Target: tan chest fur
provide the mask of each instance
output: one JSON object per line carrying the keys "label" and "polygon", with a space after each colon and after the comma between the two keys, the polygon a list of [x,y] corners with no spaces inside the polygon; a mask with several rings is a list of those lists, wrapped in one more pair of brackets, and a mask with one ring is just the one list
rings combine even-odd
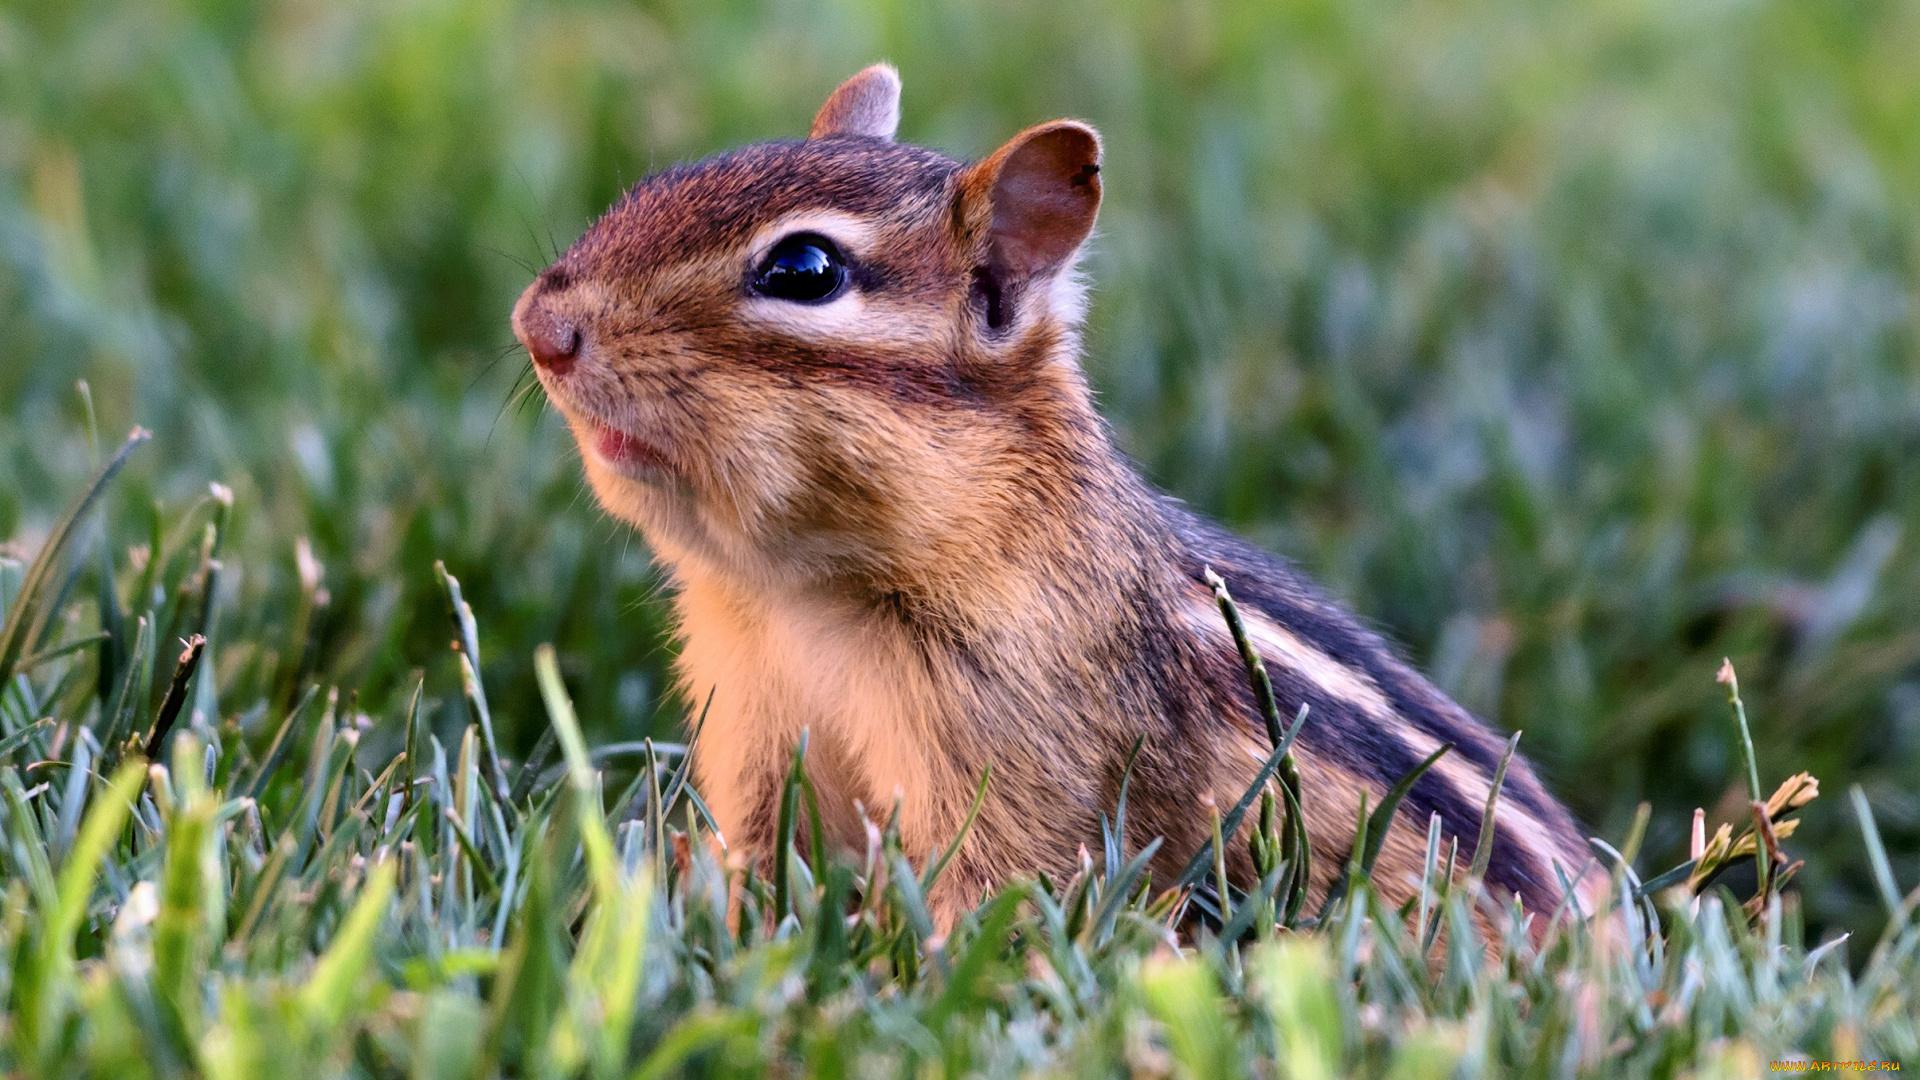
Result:
{"label": "tan chest fur", "polygon": [[902,825],[909,835],[928,836],[952,815],[940,794],[946,785],[927,783],[929,770],[940,767],[933,734],[952,727],[911,648],[898,632],[848,606],[822,598],[750,594],[697,571],[683,579],[676,601],[685,643],[678,665],[681,681],[694,700],[713,694],[695,763],[703,794],[729,840],[761,841],[775,792],[791,765],[790,755],[803,730],[809,734],[809,777],[820,790],[831,834],[847,846],[858,846],[862,831],[853,807],[855,800],[883,819],[896,795],[902,799]]}

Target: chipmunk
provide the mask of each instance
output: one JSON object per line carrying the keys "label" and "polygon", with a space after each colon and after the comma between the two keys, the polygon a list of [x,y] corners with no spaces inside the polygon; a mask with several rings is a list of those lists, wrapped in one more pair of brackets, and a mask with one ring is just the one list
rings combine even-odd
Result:
{"label": "chipmunk", "polygon": [[[1294,749],[1312,846],[1310,895],[1323,896],[1347,863],[1363,792],[1370,806],[1443,742],[1455,747],[1412,787],[1386,836],[1374,879],[1396,904],[1418,887],[1430,814],[1471,853],[1504,743],[1286,563],[1202,519],[1148,484],[1115,446],[1077,362],[1086,291],[1075,265],[1101,204],[1101,139],[1090,125],[1063,119],[1028,128],[977,164],[895,142],[900,84],[894,68],[876,64],[834,90],[803,140],[754,144],[644,178],[526,288],[511,317],[550,400],[572,428],[591,486],[605,510],[640,529],[670,576],[680,642],[676,673],[689,700],[709,702],[694,775],[728,845],[757,854],[772,850],[782,784],[803,729],[827,836],[857,851],[866,843],[862,806],[883,811],[898,794],[901,836],[912,856],[936,854],[958,834],[985,767],[993,769],[981,812],[929,902],[946,923],[995,885],[1026,874],[1071,875],[1115,804],[1131,748],[1145,735],[1129,781],[1130,836],[1165,838],[1151,869],[1164,884],[1211,835],[1205,797],[1230,807],[1272,751],[1244,666],[1205,576],[1210,567],[1232,590],[1284,711],[1311,710]],[[1486,883],[1536,912],[1553,912],[1572,879],[1589,914],[1603,885],[1572,818],[1516,755],[1504,779]],[[1230,844],[1229,876],[1244,886],[1253,874],[1245,843]]]}

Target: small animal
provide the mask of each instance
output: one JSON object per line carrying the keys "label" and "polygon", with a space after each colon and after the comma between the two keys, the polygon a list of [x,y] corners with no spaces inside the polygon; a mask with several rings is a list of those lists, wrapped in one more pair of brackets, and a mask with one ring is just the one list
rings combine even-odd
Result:
{"label": "small animal", "polygon": [[[805,139],[754,144],[643,178],[524,290],[511,319],[550,400],[572,428],[590,485],[607,512],[639,528],[670,577],[679,640],[677,675],[689,701],[711,701],[695,762],[696,782],[731,848],[765,856],[773,847],[781,786],[803,730],[827,837],[858,851],[864,844],[863,806],[882,816],[895,798],[909,855],[936,854],[958,834],[985,768],[992,770],[981,813],[929,901],[946,922],[1000,882],[1041,871],[1064,880],[1113,812],[1131,749],[1144,736],[1128,785],[1129,837],[1165,839],[1150,867],[1167,884],[1209,836],[1208,798],[1230,807],[1270,755],[1269,736],[1206,571],[1218,573],[1237,600],[1285,716],[1310,707],[1295,748],[1312,851],[1310,897],[1323,896],[1347,862],[1363,793],[1370,806],[1442,743],[1454,747],[1411,788],[1386,836],[1375,879],[1396,904],[1417,887],[1431,815],[1471,853],[1505,741],[1443,694],[1291,566],[1200,517],[1144,481],[1114,444],[1077,361],[1086,288],[1075,267],[1101,202],[1101,139],[1087,123],[1060,119],[1026,129],[978,163],[895,142],[900,79],[879,64],[854,75],[827,98]],[[1602,884],[1570,815],[1517,756],[1504,777],[1486,883],[1536,913],[1553,912],[1572,880],[1588,913]],[[1229,875],[1244,885],[1253,873],[1246,843],[1230,843]]]}

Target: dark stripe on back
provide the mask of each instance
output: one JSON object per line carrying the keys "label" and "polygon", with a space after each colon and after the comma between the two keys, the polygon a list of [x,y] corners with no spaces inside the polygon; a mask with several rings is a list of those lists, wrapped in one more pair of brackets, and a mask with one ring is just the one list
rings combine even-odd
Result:
{"label": "dark stripe on back", "polygon": [[[1237,603],[1250,607],[1338,662],[1353,667],[1371,677],[1397,713],[1408,722],[1439,741],[1454,743],[1456,752],[1490,778],[1504,749],[1504,742],[1456,706],[1393,654],[1387,643],[1309,583],[1284,560],[1250,544],[1169,502],[1166,509],[1194,561],[1187,571],[1196,583],[1202,580],[1203,566],[1211,566],[1226,582]],[[1520,773],[1510,771],[1501,795],[1550,825],[1564,812],[1536,786],[1523,783]]]}
{"label": "dark stripe on back", "polygon": [[[1303,750],[1366,781],[1383,793],[1415,768],[1422,758],[1353,703],[1330,694],[1285,664],[1269,664],[1268,671],[1282,715],[1293,715],[1303,701],[1309,705],[1309,717],[1297,740]],[[1410,789],[1399,810],[1424,830],[1426,820],[1438,812],[1444,831],[1459,837],[1464,859],[1477,846],[1483,805],[1469,802],[1445,779],[1430,770]],[[1487,883],[1520,896],[1529,909],[1550,909],[1559,899],[1558,884],[1528,849],[1495,831],[1495,856],[1488,868]],[[1256,705],[1238,653],[1224,644],[1207,656],[1215,678],[1232,688],[1234,700],[1247,722],[1258,730]],[[1310,773],[1302,773],[1303,796],[1311,800],[1314,779]]]}

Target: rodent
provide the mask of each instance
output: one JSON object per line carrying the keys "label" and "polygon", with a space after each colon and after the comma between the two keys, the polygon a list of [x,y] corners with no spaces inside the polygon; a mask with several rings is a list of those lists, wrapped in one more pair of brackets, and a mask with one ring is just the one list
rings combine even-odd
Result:
{"label": "rodent", "polygon": [[[1151,869],[1165,885],[1208,836],[1207,796],[1230,806],[1270,752],[1246,673],[1203,574],[1211,566],[1236,597],[1286,715],[1311,706],[1295,748],[1311,840],[1315,900],[1345,868],[1362,790],[1371,804],[1443,741],[1455,745],[1405,798],[1376,868],[1376,882],[1396,904],[1416,887],[1430,814],[1470,854],[1504,742],[1290,567],[1154,490],[1115,447],[1077,362],[1085,288],[1074,267],[1101,203],[1101,141],[1090,125],[1066,119],[1029,127],[977,164],[895,142],[900,80],[879,64],[841,84],[820,110],[806,139],[754,144],[643,178],[523,292],[511,318],[550,400],[570,425],[599,503],[641,531],[669,573],[680,641],[676,672],[689,701],[711,701],[694,766],[698,787],[732,848],[764,856],[772,846],[781,786],[802,729],[828,835],[858,851],[865,843],[858,803],[879,818],[899,793],[901,834],[911,856],[935,854],[957,834],[986,764],[993,772],[981,814],[929,901],[946,922],[998,883],[1035,872],[1070,877],[1082,846],[1097,850],[1135,740],[1146,735],[1129,784],[1130,838],[1165,837]],[[1604,884],[1571,817],[1517,755],[1505,777],[1486,883],[1543,916],[1561,904],[1563,874],[1590,914]],[[1246,844],[1234,842],[1229,876],[1250,877]]]}

